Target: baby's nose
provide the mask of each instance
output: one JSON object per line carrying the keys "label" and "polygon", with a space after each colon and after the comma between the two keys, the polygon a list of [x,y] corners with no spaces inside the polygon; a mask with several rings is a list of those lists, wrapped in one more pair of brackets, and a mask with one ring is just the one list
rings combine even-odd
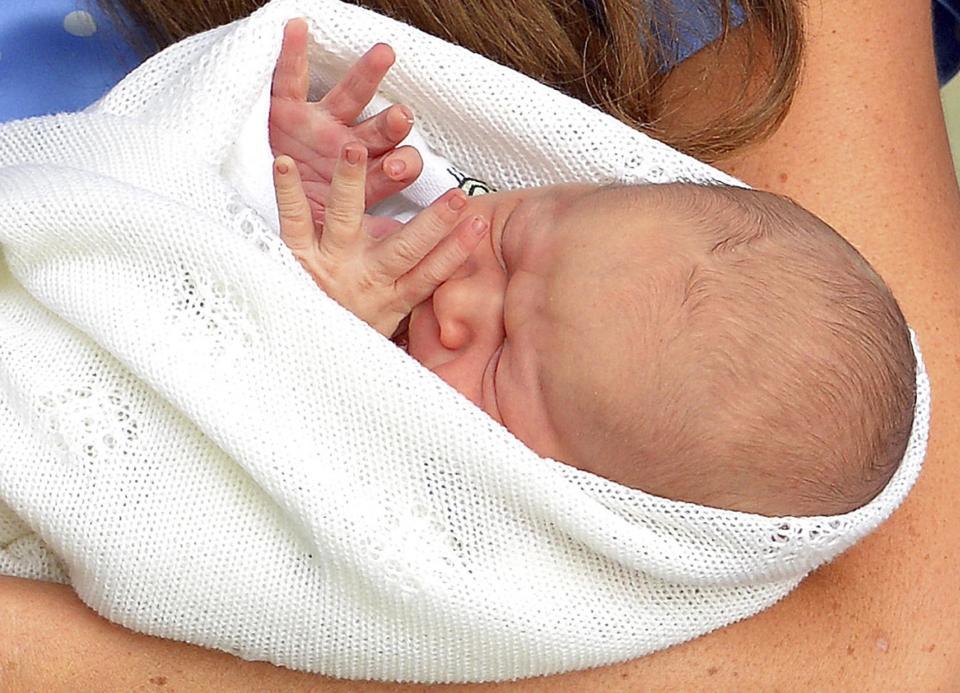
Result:
{"label": "baby's nose", "polygon": [[482,280],[482,272],[448,280],[436,290],[433,297],[433,305],[440,331],[440,342],[447,349],[454,351],[461,350],[479,341],[483,342],[502,339],[502,292],[491,286],[487,286]]}

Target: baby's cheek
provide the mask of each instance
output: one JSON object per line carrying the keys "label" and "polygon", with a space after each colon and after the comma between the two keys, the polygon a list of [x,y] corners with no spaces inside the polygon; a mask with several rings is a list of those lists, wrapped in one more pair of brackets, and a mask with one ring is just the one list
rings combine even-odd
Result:
{"label": "baby's cheek", "polygon": [[568,457],[553,437],[550,428],[533,424],[528,420],[518,421],[505,416],[504,426],[526,446],[541,457],[566,462]]}
{"label": "baby's cheek", "polygon": [[480,382],[480,376],[475,374],[469,363],[464,361],[461,356],[430,369],[445,382],[456,390],[475,405],[482,408],[482,402]]}
{"label": "baby's cheek", "polygon": [[563,460],[565,456],[558,436],[547,410],[538,376],[531,377],[523,371],[522,362],[515,358],[517,352],[507,344],[501,357],[496,379],[497,406],[504,425],[509,431],[528,447],[542,457]]}

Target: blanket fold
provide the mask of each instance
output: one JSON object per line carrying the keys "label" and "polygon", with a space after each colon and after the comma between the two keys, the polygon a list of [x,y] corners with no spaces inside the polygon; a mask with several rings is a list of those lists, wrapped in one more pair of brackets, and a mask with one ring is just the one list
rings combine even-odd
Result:
{"label": "blanket fold", "polygon": [[882,494],[857,511],[834,517],[770,518],[668,501],[539,457],[449,387],[319,291],[277,238],[266,127],[270,78],[286,20],[307,17],[313,39],[313,65],[325,75],[340,73],[377,40],[393,44],[399,60],[384,84],[384,98],[409,103],[431,148],[499,189],[580,180],[603,182],[735,181],[585,106],[492,62],[381,16],[332,0],[275,0],[249,18],[182,42],[149,60],[89,111],[0,125],[0,573],[69,582],[86,603],[106,618],[139,631],[342,678],[429,682],[494,681],[554,673],[626,660],[687,640],[758,612],[785,596],[805,575],[875,529],[902,501],[920,471],[929,420],[929,388],[918,349],[916,420],[904,461]]}

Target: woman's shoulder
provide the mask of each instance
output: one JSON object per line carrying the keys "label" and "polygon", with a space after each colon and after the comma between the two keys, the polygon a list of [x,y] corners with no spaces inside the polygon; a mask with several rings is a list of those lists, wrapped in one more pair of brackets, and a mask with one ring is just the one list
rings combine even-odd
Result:
{"label": "woman's shoulder", "polygon": [[[670,651],[626,665],[619,673],[631,676],[655,672],[675,688],[698,683],[721,689],[745,684],[784,689],[831,689],[884,687],[951,690],[960,680],[960,579],[955,553],[960,537],[960,475],[955,474],[954,461],[960,454],[960,371],[957,367],[960,339],[960,284],[955,280],[960,261],[960,199],[944,127],[931,42],[931,6],[929,0],[823,0],[806,10],[807,46],[805,70],[789,113],[774,136],[719,165],[754,185],[789,195],[830,223],[860,250],[888,282],[919,338],[933,386],[933,419],[927,458],[919,482],[901,509],[869,539],[807,580],[793,595],[760,616]],[[688,92],[691,110],[706,113],[722,107],[724,84],[714,90],[698,88],[699,61],[736,56],[735,37],[726,50],[698,55],[674,71],[672,88]]]}

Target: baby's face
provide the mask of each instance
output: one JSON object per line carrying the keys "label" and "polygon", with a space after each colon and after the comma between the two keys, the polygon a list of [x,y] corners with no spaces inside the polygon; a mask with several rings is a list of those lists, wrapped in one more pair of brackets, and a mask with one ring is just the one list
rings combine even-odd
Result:
{"label": "baby's face", "polygon": [[615,261],[617,253],[636,252],[615,239],[636,234],[616,233],[626,225],[635,228],[638,215],[635,205],[617,204],[617,190],[577,184],[545,187],[472,197],[463,215],[482,214],[491,222],[490,234],[452,278],[438,288],[432,298],[413,310],[408,331],[408,352],[541,455],[567,461],[563,411],[574,394],[567,385],[585,379],[595,382],[596,369],[615,373],[617,365],[590,359],[591,346],[604,338],[605,326],[610,320],[603,309],[603,297],[591,290],[591,278]]}

